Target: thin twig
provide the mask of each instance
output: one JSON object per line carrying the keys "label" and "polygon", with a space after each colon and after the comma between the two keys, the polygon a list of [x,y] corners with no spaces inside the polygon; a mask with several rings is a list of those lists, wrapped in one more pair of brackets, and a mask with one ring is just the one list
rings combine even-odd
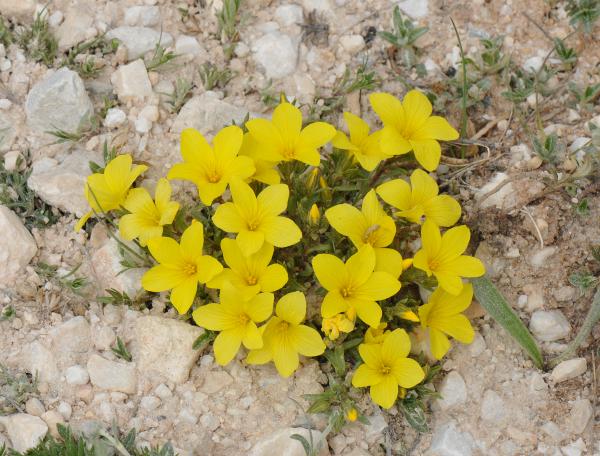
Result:
{"label": "thin twig", "polygon": [[493,127],[497,125],[500,120],[501,119],[492,119],[472,137],[471,138],[472,142],[479,139],[489,132]]}
{"label": "thin twig", "polygon": [[535,229],[538,239],[540,243],[540,249],[544,249],[544,244],[542,235],[540,230],[536,222],[531,213],[527,207],[528,206],[524,206],[521,210],[521,212],[525,213],[529,218]]}

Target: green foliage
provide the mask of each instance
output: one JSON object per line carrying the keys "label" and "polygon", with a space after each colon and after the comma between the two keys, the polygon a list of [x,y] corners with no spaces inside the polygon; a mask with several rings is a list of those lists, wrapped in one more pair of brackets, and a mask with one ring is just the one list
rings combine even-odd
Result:
{"label": "green foliage", "polygon": [[569,17],[571,25],[578,28],[581,27],[586,35],[591,35],[595,23],[600,17],[600,0],[568,0],[566,8]]}
{"label": "green foliage", "polygon": [[84,131],[70,132],[60,129],[50,130],[45,132],[57,138],[55,144],[70,142],[77,142],[82,139],[85,135]]}
{"label": "green foliage", "polygon": [[15,39],[14,35],[9,25],[7,24],[2,16],[0,16],[0,44],[3,44],[7,48]]}
{"label": "green foliage", "polygon": [[61,66],[66,66],[78,72],[82,78],[92,78],[96,76],[100,70],[98,63],[94,58],[94,54],[104,56],[116,52],[119,42],[117,39],[107,39],[102,35],[92,39],[76,45],[68,50],[67,55],[61,62]]}
{"label": "green foliage", "polygon": [[212,63],[206,62],[199,67],[198,71],[205,90],[212,90],[215,88],[224,88],[231,79],[232,79],[233,75],[229,68],[220,69]]}
{"label": "green foliage", "polygon": [[103,167],[92,161],[89,162],[89,166],[92,173],[102,173],[107,163],[114,159],[118,154],[116,147],[109,147],[106,139],[103,144]]}
{"label": "green foliage", "polygon": [[47,11],[44,9],[37,14],[31,26],[22,26],[17,29],[16,36],[16,42],[24,51],[27,56],[37,62],[42,62],[49,66],[53,64],[58,52],[58,42],[51,31],[47,19]]}
{"label": "green foliage", "polygon": [[99,297],[97,298],[98,302],[104,304],[121,305],[130,307],[134,305],[134,301],[127,293],[118,291],[118,290],[112,288],[104,290],[108,293],[108,296]]}
{"label": "green foliage", "polygon": [[205,330],[193,343],[192,348],[195,350],[202,350],[208,346],[216,337],[217,333],[209,330]]}
{"label": "green foliage", "polygon": [[539,137],[534,137],[532,142],[534,151],[541,159],[552,164],[556,164],[558,162],[560,155],[564,150],[564,144],[558,142],[557,135],[553,133],[547,136],[543,135]]}
{"label": "green foliage", "polygon": [[544,363],[540,350],[533,337],[520,319],[507,303],[505,299],[488,278],[482,277],[471,279],[473,286],[475,297],[484,309],[489,313],[491,317],[503,327],[515,341],[517,341],[530,357],[538,369],[543,369]]}
{"label": "green foliage", "polygon": [[87,278],[83,277],[75,277],[75,274],[81,266],[81,263],[64,275],[59,275],[57,266],[50,265],[40,261],[35,268],[37,274],[44,279],[48,281],[52,281],[69,290],[76,294],[81,294],[82,289],[87,286],[88,282]]}
{"label": "green foliage", "polygon": [[416,51],[414,45],[417,39],[424,35],[428,31],[428,27],[416,27],[408,16],[405,20],[402,16],[399,6],[396,6],[393,11],[393,18],[392,23],[394,28],[392,32],[383,31],[377,33],[380,37],[394,46],[397,51],[401,53],[401,60],[407,68],[412,68],[417,64]]}
{"label": "green foliage", "polygon": [[173,93],[169,95],[168,103],[172,112],[178,113],[191,96],[192,94],[193,84],[191,81],[181,78],[177,78],[175,84]]}
{"label": "green foliage", "polygon": [[554,50],[564,66],[565,66],[565,69],[569,70],[573,68],[577,62],[578,57],[576,51],[572,48],[567,47],[564,41],[558,38],[554,39],[555,46]]}
{"label": "green foliage", "polygon": [[0,363],[0,415],[6,415],[24,411],[24,405],[28,399],[37,395],[37,376],[33,377],[24,373],[14,372],[9,369]]}
{"label": "green foliage", "polygon": [[576,287],[583,293],[594,287],[597,284],[598,280],[595,276],[588,271],[581,271],[571,274],[569,277],[569,281],[572,285]]}
{"label": "green foliage", "polygon": [[225,55],[227,59],[231,59],[233,55],[235,44],[239,39],[238,23],[239,21],[239,12],[241,4],[241,0],[223,0],[223,8],[217,13],[217,17],[219,32],[223,46]]}
{"label": "green foliage", "polygon": [[2,312],[0,312],[0,322],[2,321],[6,321],[10,320],[16,315],[16,311],[12,305],[8,305],[3,308]]}
{"label": "green foliage", "polygon": [[[28,163],[29,152],[27,152],[24,158],[17,159],[17,165],[15,170],[11,171],[6,170],[3,163],[0,160],[0,204],[5,205],[19,215],[28,228],[49,226],[55,223],[59,217],[58,211],[45,203],[40,199],[36,195],[27,185],[27,181],[32,172]],[[25,167],[25,171],[20,171],[23,167]]]}
{"label": "green foliage", "polygon": [[149,59],[144,61],[147,71],[155,70],[162,66],[167,64],[180,56],[171,51],[167,51],[165,47],[161,45],[160,40],[155,47],[154,53]]}
{"label": "green foliage", "polygon": [[112,352],[119,358],[124,360],[128,362],[132,362],[132,356],[128,350],[125,344],[120,337],[117,337],[116,345],[115,347],[111,347]]}
{"label": "green foliage", "polygon": [[568,85],[569,90],[575,98],[578,105],[582,109],[589,111],[593,111],[595,102],[600,95],[600,83],[591,85],[581,88],[576,84],[571,82]]}

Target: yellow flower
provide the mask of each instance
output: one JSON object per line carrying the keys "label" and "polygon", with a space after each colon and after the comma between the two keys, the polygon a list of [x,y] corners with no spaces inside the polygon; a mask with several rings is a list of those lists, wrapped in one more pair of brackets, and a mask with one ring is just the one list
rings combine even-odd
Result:
{"label": "yellow flower", "polygon": [[256,253],[266,241],[276,247],[287,247],[300,241],[302,234],[299,228],[292,220],[278,215],[285,211],[287,207],[289,192],[288,186],[284,184],[273,185],[265,188],[257,197],[250,186],[240,180],[235,180],[230,183],[230,187],[233,201],[220,205],[217,209],[212,219],[214,224],[219,228],[230,233],[237,233],[236,241],[245,256]]}
{"label": "yellow flower", "polygon": [[338,131],[332,141],[332,145],[339,149],[345,150],[352,154],[353,156],[366,171],[373,171],[381,161],[391,157],[392,155],[383,153],[380,146],[381,130],[369,135],[370,128],[368,124],[358,116],[348,112],[344,112],[344,117],[349,130],[350,138],[347,137],[345,133]]}
{"label": "yellow flower", "polygon": [[459,136],[458,132],[443,118],[438,116],[431,116],[432,110],[431,104],[425,95],[417,90],[412,90],[407,93],[402,102],[388,93],[375,93],[370,95],[370,101],[373,108],[384,124],[381,136],[381,148],[384,153],[392,155],[398,155],[407,153],[413,149],[417,161],[428,171],[436,170],[441,156],[441,148],[438,140],[456,140]]}
{"label": "yellow flower", "polygon": [[242,144],[243,134],[241,128],[234,126],[229,126],[218,132],[213,141],[214,147],[210,146],[204,137],[197,130],[190,128],[184,130],[181,135],[181,151],[184,162],[176,164],[170,170],[167,177],[171,179],[178,179],[189,180],[197,186],[200,199],[204,205],[210,206],[214,200],[223,194],[231,180],[235,178],[248,179],[255,171],[254,162],[248,157],[238,155]]}
{"label": "yellow flower", "polygon": [[377,327],[369,327],[366,331],[364,337],[364,344],[381,344],[385,339],[387,335],[391,333],[391,330],[386,330],[387,326],[387,323],[383,322]]}
{"label": "yellow flower", "polygon": [[214,342],[213,347],[216,361],[221,365],[226,365],[234,358],[242,344],[249,350],[263,348],[263,338],[256,324],[264,321],[272,315],[274,297],[272,293],[259,293],[248,300],[235,288],[229,286],[220,290],[220,304],[213,303],[199,307],[192,314],[195,322],[200,326],[213,331],[220,331]]}
{"label": "yellow flower", "polygon": [[315,204],[313,204],[310,209],[309,212],[309,220],[310,224],[315,225],[319,223],[321,217],[319,207]]}
{"label": "yellow flower", "polygon": [[261,159],[261,153],[262,149],[260,144],[256,142],[249,133],[245,133],[239,155],[242,156],[247,156],[253,160],[255,168],[254,174],[252,174],[251,179],[270,185],[279,184],[280,182],[280,175],[277,169],[277,161],[269,161]]}
{"label": "yellow flower", "polygon": [[345,314],[338,314],[332,317],[323,319],[321,329],[324,334],[331,340],[335,340],[339,337],[340,333],[350,333],[354,328],[354,322],[349,319]]}
{"label": "yellow flower", "polygon": [[179,203],[170,200],[171,194],[171,187],[167,179],[161,178],[158,182],[155,191],[155,200],[153,201],[147,190],[143,188],[137,188],[130,190],[122,206],[131,213],[122,216],[119,222],[119,230],[122,238],[129,241],[138,238],[141,246],[146,246],[149,239],[162,236],[164,226],[172,223],[180,207]]}
{"label": "yellow flower", "polygon": [[452,295],[457,295],[463,290],[463,283],[460,277],[481,277],[485,272],[484,266],[480,260],[474,257],[462,255],[468,245],[470,238],[470,231],[466,226],[462,225],[450,229],[441,235],[438,225],[426,219],[421,228],[422,248],[416,252],[413,261],[413,266],[424,271],[430,276],[434,275],[438,281],[438,285]]}
{"label": "yellow flower", "polygon": [[301,324],[306,315],[306,300],[304,294],[300,292],[292,292],[282,297],[276,305],[275,315],[267,323],[263,333],[264,346],[263,350],[254,350],[249,353],[246,361],[250,364],[263,364],[273,360],[278,372],[284,377],[289,377],[299,366],[299,354],[310,357],[319,356],[325,351],[325,345],[319,333],[311,327]]}
{"label": "yellow flower", "polygon": [[428,328],[430,342],[431,352],[434,357],[439,360],[447,353],[451,345],[447,336],[448,335],[465,344],[472,343],[474,336],[474,331],[467,317],[460,313],[468,308],[471,303],[473,295],[473,289],[471,284],[467,282],[464,286],[460,294],[456,296],[451,295],[439,287],[432,293],[427,303],[419,307],[418,312],[420,317],[422,329]]}
{"label": "yellow flower", "polygon": [[423,217],[442,227],[450,227],[457,222],[461,214],[461,208],[459,203],[448,195],[438,195],[439,188],[435,180],[422,170],[416,169],[410,177],[411,185],[401,179],[397,179],[384,183],[377,188],[377,192],[384,201],[399,210],[395,215],[405,218],[414,223],[422,223]]}
{"label": "yellow flower", "polygon": [[413,264],[413,258],[407,258],[402,261],[402,269],[403,271],[409,269]]}
{"label": "yellow flower", "polygon": [[348,421],[353,422],[357,420],[358,418],[358,411],[354,407],[347,411],[346,417]]}
{"label": "yellow flower", "polygon": [[375,403],[386,409],[391,408],[398,396],[399,386],[403,388],[412,388],[423,380],[425,375],[420,365],[414,360],[407,357],[410,351],[410,340],[405,330],[397,329],[387,335],[382,344],[361,344],[358,350],[364,363],[360,365],[353,375],[352,382],[353,387],[370,387],[370,396]]}
{"label": "yellow flower", "polygon": [[256,253],[245,257],[239,247],[236,241],[232,239],[226,238],[221,241],[221,247],[225,263],[229,266],[207,284],[208,287],[221,289],[230,284],[248,298],[259,292],[272,292],[280,289],[288,282],[287,270],[280,264],[269,264],[273,255],[274,247],[266,242]]}
{"label": "yellow flower", "polygon": [[179,245],[174,239],[166,237],[159,237],[148,240],[149,251],[159,264],[146,272],[142,278],[142,285],[144,289],[154,292],[160,292],[168,290],[172,290],[170,298],[171,302],[180,314],[185,314],[192,305],[196,294],[198,283],[205,284],[222,271],[223,267],[216,259],[202,253],[204,240],[202,224],[194,220],[190,226],[183,232]]}
{"label": "yellow flower", "polygon": [[148,167],[144,165],[136,165],[132,167],[132,158],[130,154],[123,154],[117,156],[106,165],[103,173],[95,173],[88,176],[84,190],[85,197],[92,210],[83,216],[78,222],[75,227],[75,231],[79,231],[90,217],[95,213],[106,213],[112,210],[119,209],[124,203],[131,186],[134,182]]}
{"label": "yellow flower", "polygon": [[283,102],[275,108],[271,121],[259,118],[250,120],[245,124],[250,134],[259,145],[261,149],[261,159],[270,162],[297,160],[310,165],[318,166],[320,162],[320,156],[318,149],[323,146],[335,136],[335,128],[324,122],[315,122],[302,129],[302,115],[299,109],[287,102]]}
{"label": "yellow flower", "polygon": [[341,234],[348,237],[357,248],[367,245],[374,247],[376,256],[376,270],[388,272],[395,277],[399,276],[402,271],[402,258],[399,252],[388,247],[392,242],[396,232],[396,226],[394,221],[383,209],[378,200],[374,190],[370,190],[364,198],[361,211],[349,204],[339,204],[328,209],[325,213],[327,220],[334,229]]}
{"label": "yellow flower", "polygon": [[312,261],[314,271],[321,285],[328,291],[322,303],[321,311],[323,318],[330,318],[353,307],[360,319],[372,327],[377,327],[381,321],[382,311],[380,307],[375,301],[386,299],[396,294],[400,289],[400,282],[387,272],[379,271],[374,271],[376,259],[374,250],[367,244],[344,263],[339,258],[329,254],[320,254],[315,256]]}

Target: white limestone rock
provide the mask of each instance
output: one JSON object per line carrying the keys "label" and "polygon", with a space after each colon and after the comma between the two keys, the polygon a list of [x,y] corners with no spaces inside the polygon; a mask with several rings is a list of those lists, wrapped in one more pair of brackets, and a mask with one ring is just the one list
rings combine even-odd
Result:
{"label": "white limestone rock", "polygon": [[555,383],[559,383],[567,380],[572,379],[584,374],[587,369],[587,363],[585,358],[575,358],[573,359],[567,360],[560,363],[552,370],[550,377]]}
{"label": "white limestone rock", "polygon": [[116,93],[120,99],[150,97],[153,93],[152,88],[144,62],[140,58],[128,64],[119,67],[111,76],[111,82]]}
{"label": "white limestone rock", "polygon": [[38,417],[22,413],[5,416],[0,416],[0,426],[4,427],[14,450],[18,452],[25,452],[34,447],[44,438],[48,431],[48,427],[44,421]]}
{"label": "white limestone rock", "polygon": [[110,391],[121,392],[127,394],[132,394],[136,392],[137,388],[137,376],[135,368],[132,364],[121,363],[108,360],[98,355],[93,354],[88,361],[87,366],[91,382],[95,387]]}
{"label": "white limestone rock", "polygon": [[35,240],[23,224],[20,218],[11,210],[5,206],[0,206],[0,233],[3,233],[0,237],[0,286],[9,284],[15,280],[19,273],[31,260],[37,252],[37,246]]}
{"label": "white limestone rock", "polygon": [[298,55],[298,48],[296,44],[289,35],[277,31],[273,31],[264,35],[253,43],[252,47],[253,55],[255,62],[263,68],[268,79],[280,79],[290,75],[296,70]]}
{"label": "white limestone rock", "polygon": [[[291,435],[298,434],[310,441],[312,433],[312,442],[319,442],[321,438],[321,433],[316,430],[310,431],[304,428],[285,428],[276,431],[269,435],[264,437],[257,443],[253,447],[248,454],[248,456],[305,456],[305,452],[301,443],[296,440],[290,438]],[[326,456],[330,455],[327,443],[324,442],[317,456]]]}
{"label": "white limestone rock", "polygon": [[542,310],[537,310],[532,315],[529,327],[535,337],[544,342],[551,342],[566,338],[571,333],[571,327],[566,318],[560,310],[552,310],[548,311]]}
{"label": "white limestone rock", "polygon": [[157,31],[151,28],[141,27],[122,26],[111,30],[105,35],[110,39],[116,38],[126,47],[128,52],[127,56],[129,61],[135,60],[143,56],[150,51],[153,51],[158,43],[165,48],[173,44],[173,38],[169,33]]}

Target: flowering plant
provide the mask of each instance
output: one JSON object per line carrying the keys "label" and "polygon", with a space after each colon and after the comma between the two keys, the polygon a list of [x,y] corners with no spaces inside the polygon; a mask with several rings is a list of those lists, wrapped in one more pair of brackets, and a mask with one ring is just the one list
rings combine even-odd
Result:
{"label": "flowering plant", "polygon": [[[366,121],[351,113],[343,113],[348,134],[322,121],[304,125],[300,109],[283,98],[270,119],[251,119],[242,126],[227,126],[215,135],[212,146],[197,130],[187,129],[181,134],[182,163],[175,164],[157,184],[153,198],[145,188],[130,188],[147,167],[134,164],[130,155],[119,155],[86,181],[85,195],[92,209],[77,225],[82,227],[90,216],[119,218],[120,238],[135,241],[157,263],[143,275],[141,286],[149,292],[166,292],[178,313],[192,318],[212,338],[216,361],[224,366],[241,355],[247,364],[273,363],[280,374],[287,378],[298,368],[301,357],[320,357],[330,361],[335,374],[336,393],[313,402],[312,411],[319,411],[319,401],[337,402],[347,420],[358,418],[350,388],[369,387],[371,400],[387,409],[431,379],[432,366],[450,350],[450,339],[469,344],[475,335],[469,321],[462,313],[471,303],[474,289],[462,279],[484,275],[484,266],[479,260],[464,254],[471,235],[466,225],[454,226],[461,217],[461,205],[449,195],[442,195],[431,172],[437,168],[441,155],[440,140],[457,140],[458,134],[443,117],[432,116],[432,106],[424,94],[412,89],[402,101],[387,93],[374,93],[369,98],[384,127],[373,132]],[[197,203],[191,206],[172,201],[170,180],[192,181],[197,190]],[[350,378],[344,376],[348,367],[354,371]],[[199,207],[204,218],[194,217]]]}

